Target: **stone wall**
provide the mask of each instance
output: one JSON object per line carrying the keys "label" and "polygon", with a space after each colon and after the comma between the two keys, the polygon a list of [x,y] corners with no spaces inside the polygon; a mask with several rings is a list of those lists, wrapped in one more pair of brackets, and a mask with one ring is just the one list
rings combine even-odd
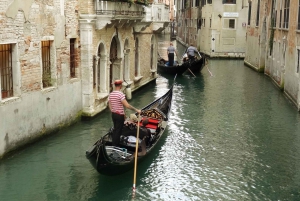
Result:
{"label": "stone wall", "polygon": [[[70,124],[79,119],[82,107],[81,94],[80,61],[79,56],[80,50],[80,42],[78,32],[78,1],[51,0],[53,1],[31,0],[26,1],[20,0],[0,0],[0,44],[12,44],[13,50],[12,54],[13,59],[12,63],[13,79],[13,96],[8,98],[0,98],[0,157],[6,153],[36,140],[41,137]],[[51,43],[51,77],[52,87],[43,87],[42,80],[42,74],[41,41],[51,40]],[[70,38],[75,38],[76,70],[75,78],[70,78]]]}

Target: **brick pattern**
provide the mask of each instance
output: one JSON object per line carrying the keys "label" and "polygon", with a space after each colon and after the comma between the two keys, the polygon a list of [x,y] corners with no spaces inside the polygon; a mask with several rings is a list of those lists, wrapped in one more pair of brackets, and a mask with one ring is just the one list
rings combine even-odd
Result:
{"label": "brick pattern", "polygon": [[[33,3],[28,6],[29,10],[18,8],[18,1],[0,0],[0,39],[1,43],[17,43],[19,58],[16,59],[20,62],[21,74],[21,88],[22,92],[41,90],[41,62],[40,51],[41,41],[47,36],[51,36],[54,40],[56,47],[55,59],[58,77],[65,77],[68,75],[62,75],[61,64],[64,63],[69,66],[69,37],[77,38],[77,46],[79,47],[80,42],[78,36],[78,22],[79,8],[77,0],[68,1],[64,1],[64,16],[61,16],[61,0],[46,1],[40,0],[30,2]],[[78,48],[75,48],[78,53],[77,64],[78,68],[80,63],[79,56],[80,53]],[[12,10],[16,12],[16,15],[12,18],[7,16],[13,15]],[[14,5],[18,10],[13,10]],[[58,45],[56,42],[60,37]],[[76,76],[80,76],[78,72]]]}

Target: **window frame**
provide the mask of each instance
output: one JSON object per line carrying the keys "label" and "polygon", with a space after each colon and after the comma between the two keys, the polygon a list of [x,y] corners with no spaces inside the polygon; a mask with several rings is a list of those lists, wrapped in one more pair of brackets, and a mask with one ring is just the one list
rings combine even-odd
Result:
{"label": "window frame", "polygon": [[13,50],[12,44],[8,43],[9,44],[0,44],[0,81],[1,91],[1,98],[4,99],[8,98],[13,97],[14,93],[13,86],[13,57],[12,48]]}
{"label": "window frame", "polygon": [[236,4],[236,0],[222,0],[222,3],[225,4]]}
{"label": "window frame", "polygon": [[259,23],[260,19],[259,21],[260,15],[260,0],[258,0],[257,3],[257,8],[256,21],[256,26],[259,26]]}
{"label": "window frame", "polygon": [[[236,28],[236,19],[234,18],[224,18],[223,20],[223,29],[231,30],[235,30]],[[228,27],[226,27],[224,26],[225,24],[225,19],[227,21],[228,19]],[[233,23],[234,27],[231,27],[232,23],[233,20]]]}
{"label": "window frame", "polygon": [[298,17],[297,30],[300,30],[300,0],[298,3]]}
{"label": "window frame", "polygon": [[[11,45],[12,65],[12,89],[11,93],[8,98],[7,96],[6,98],[1,97],[2,95],[2,93],[0,94],[0,100],[4,101],[11,100],[11,98],[16,98],[21,95],[21,70],[20,63],[18,59],[19,55],[18,48],[18,43],[16,42],[12,42],[10,43],[0,43],[0,45],[4,45],[8,44]],[[1,84],[1,74],[0,77],[0,89],[2,89]]]}
{"label": "window frame", "polygon": [[[50,88],[52,87],[56,87],[57,81],[57,77],[56,72],[57,74],[56,63],[56,56],[54,38],[53,36],[44,36],[40,42],[40,55],[41,61],[40,59],[41,73],[41,88],[44,89]],[[48,47],[49,52],[48,57],[49,57],[49,61],[44,61],[43,56],[46,56],[44,55],[43,54],[43,42],[44,44],[47,40],[49,44],[49,49]],[[50,73],[50,76],[46,77],[45,78],[44,72],[44,68],[46,68],[47,67],[43,65],[48,65],[44,62],[48,62],[49,67],[48,71],[49,69],[48,76]]]}
{"label": "window frame", "polygon": [[251,23],[251,15],[252,5],[252,1],[249,2],[248,16],[248,25],[252,24]]}
{"label": "window frame", "polygon": [[283,22],[283,27],[284,29],[288,29],[289,27],[289,23],[290,7],[290,0],[285,0],[284,3],[284,9],[283,7],[284,11]]}
{"label": "window frame", "polygon": [[70,38],[70,78],[76,78],[76,60],[77,56],[76,49],[76,38]]}

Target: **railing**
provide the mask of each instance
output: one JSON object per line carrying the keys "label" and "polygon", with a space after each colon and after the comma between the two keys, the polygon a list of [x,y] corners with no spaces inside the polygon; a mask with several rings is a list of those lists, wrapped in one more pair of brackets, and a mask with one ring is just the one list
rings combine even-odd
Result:
{"label": "railing", "polygon": [[141,17],[145,15],[145,12],[141,11],[126,11],[122,10],[124,11],[110,10],[96,10],[96,14],[99,15],[110,15],[115,16],[119,15],[128,16],[132,16]]}
{"label": "railing", "polygon": [[131,16],[138,17],[142,17],[145,15],[145,11],[143,7],[141,5],[133,4],[127,2],[123,2],[103,1],[96,1],[96,6],[95,4],[96,11],[95,11],[97,15],[102,15],[119,16],[117,15],[124,16],[128,16],[133,17]]}

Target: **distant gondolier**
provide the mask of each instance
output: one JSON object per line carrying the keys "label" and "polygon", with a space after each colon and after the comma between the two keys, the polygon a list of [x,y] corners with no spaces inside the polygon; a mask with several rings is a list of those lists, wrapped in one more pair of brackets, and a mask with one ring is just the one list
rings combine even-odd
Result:
{"label": "distant gondolier", "polygon": [[175,47],[174,47],[172,42],[170,42],[170,46],[167,48],[168,60],[169,66],[173,66],[174,64],[174,55],[176,52],[176,55],[178,55],[176,50]]}
{"label": "distant gondolier", "polygon": [[189,47],[188,46],[186,53],[187,51],[188,57],[190,60],[190,61],[194,61],[195,59],[195,53],[198,53],[199,55],[199,52],[196,47],[193,46],[193,43],[191,43]]}

